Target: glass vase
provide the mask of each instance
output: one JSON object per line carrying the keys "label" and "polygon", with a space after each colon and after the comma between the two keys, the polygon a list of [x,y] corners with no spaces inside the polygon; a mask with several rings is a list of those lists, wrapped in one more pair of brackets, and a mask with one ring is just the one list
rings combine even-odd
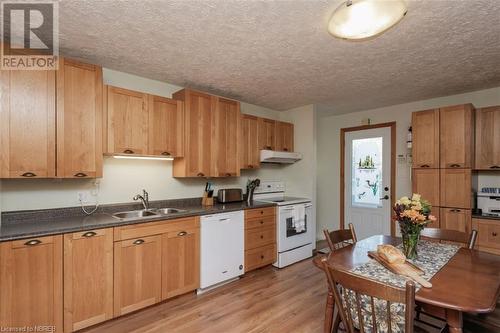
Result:
{"label": "glass vase", "polygon": [[421,230],[420,229],[418,230],[404,231],[404,233],[402,229],[403,251],[404,255],[409,259],[416,259],[418,255],[417,249],[418,247],[418,243],[420,238],[420,234]]}

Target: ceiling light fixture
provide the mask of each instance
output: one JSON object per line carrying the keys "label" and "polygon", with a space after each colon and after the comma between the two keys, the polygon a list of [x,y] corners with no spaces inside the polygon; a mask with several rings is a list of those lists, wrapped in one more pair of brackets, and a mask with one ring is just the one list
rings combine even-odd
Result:
{"label": "ceiling light fixture", "polygon": [[164,157],[146,156],[139,156],[121,155],[113,155],[114,158],[119,159],[127,159],[146,160],[167,160],[172,161],[173,159],[173,157]]}
{"label": "ceiling light fixture", "polygon": [[329,33],[338,38],[354,40],[361,40],[376,36],[387,30],[399,22],[407,14],[407,7],[404,0],[348,0],[340,5],[334,12],[328,23],[328,29]]}

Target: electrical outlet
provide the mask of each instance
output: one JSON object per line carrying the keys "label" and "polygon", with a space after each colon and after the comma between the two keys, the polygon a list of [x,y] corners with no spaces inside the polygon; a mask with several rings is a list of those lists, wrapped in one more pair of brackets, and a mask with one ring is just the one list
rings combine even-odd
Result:
{"label": "electrical outlet", "polygon": [[84,203],[88,202],[90,193],[85,191],[86,192],[78,192],[77,194],[77,198],[78,202]]}

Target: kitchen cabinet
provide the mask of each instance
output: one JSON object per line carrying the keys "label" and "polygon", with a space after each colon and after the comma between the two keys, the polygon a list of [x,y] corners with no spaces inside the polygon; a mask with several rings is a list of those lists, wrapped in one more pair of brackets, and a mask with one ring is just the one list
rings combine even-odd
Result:
{"label": "kitchen cabinet", "polygon": [[436,221],[428,223],[426,226],[426,227],[431,228],[440,228],[441,226],[441,219],[440,212],[441,208],[436,206],[432,206],[431,211],[431,215],[433,215],[436,219]]}
{"label": "kitchen cabinet", "polygon": [[144,155],[148,154],[148,127],[149,123],[148,100],[148,95],[143,93],[111,86],[107,86],[105,92],[105,96],[107,108],[106,124],[107,128],[107,154],[117,154]]}
{"label": "kitchen cabinet", "polygon": [[119,316],[142,308],[157,303],[161,301],[161,257],[162,253],[161,244],[161,235],[140,237],[114,242],[114,315]]}
{"label": "kitchen cabinet", "polygon": [[499,221],[488,219],[472,218],[472,228],[478,231],[477,237],[476,248],[480,250],[496,254],[500,254],[500,225]]}
{"label": "kitchen cabinet", "polygon": [[245,210],[245,272],[247,272],[274,263],[276,260],[277,253],[276,246],[276,216],[275,207],[267,207],[265,208],[261,208]]}
{"label": "kitchen cabinet", "polygon": [[276,150],[276,127],[275,120],[263,118],[259,118],[258,128],[259,142],[259,149],[268,150]]}
{"label": "kitchen cabinet", "polygon": [[431,109],[412,113],[412,138],[413,142],[412,147],[413,168],[439,168],[440,138],[439,113],[439,109]]}
{"label": "kitchen cabinet", "polygon": [[471,168],[474,145],[473,125],[474,121],[473,117],[474,113],[474,107],[470,104],[465,105],[451,106],[440,109],[440,168]]}
{"label": "kitchen cabinet", "polygon": [[276,121],[276,131],[275,129],[276,137],[276,144],[275,146],[277,151],[293,152],[294,148],[294,125],[291,123]]}
{"label": "kitchen cabinet", "polygon": [[471,207],[472,190],[471,179],[471,169],[440,169],[440,206],[445,207],[470,209]]}
{"label": "kitchen cabinet", "polygon": [[33,239],[11,241],[0,243],[0,328],[54,326],[56,332],[63,332],[63,295],[62,270],[63,266],[62,251],[62,236],[50,236]]}
{"label": "kitchen cabinet", "polygon": [[258,117],[242,114],[241,117],[241,124],[240,153],[240,169],[254,169],[260,167],[260,151],[259,147],[258,124]]}
{"label": "kitchen cabinet", "polygon": [[475,169],[490,170],[500,170],[500,106],[494,106],[476,110],[475,135]]}
{"label": "kitchen cabinet", "polygon": [[173,94],[174,99],[183,101],[185,110],[184,132],[184,142],[185,146],[183,158],[175,159],[173,165],[173,177],[209,177],[211,173],[212,156],[213,152],[212,147],[212,114],[214,111],[217,97],[188,89],[184,89]]}
{"label": "kitchen cabinet", "polygon": [[65,332],[72,332],[113,318],[113,228],[103,229],[64,234],[64,324]]}
{"label": "kitchen cabinet", "polygon": [[216,102],[212,120],[213,133],[212,154],[212,169],[211,176],[218,177],[240,176],[239,157],[239,145],[238,145],[240,133],[240,103],[236,101],[225,99],[220,97],[216,97]]}
{"label": "kitchen cabinet", "polygon": [[176,157],[182,157],[184,152],[184,112],[183,103],[180,101],[153,95],[149,95],[149,126],[148,130],[149,134],[149,155],[154,155]]}
{"label": "kitchen cabinet", "polygon": [[180,229],[169,232],[162,235],[162,300],[175,296],[197,289],[200,283],[200,228],[192,229]]}
{"label": "kitchen cabinet", "polygon": [[440,227],[443,229],[455,230],[463,232],[469,233],[471,228],[470,223],[471,225],[471,211],[467,209],[451,208],[440,208]]}
{"label": "kitchen cabinet", "polygon": [[101,67],[61,58],[57,75],[57,177],[64,178],[91,178],[102,177],[102,161],[103,157],[102,144],[102,71]]}
{"label": "kitchen cabinet", "polygon": [[56,155],[56,136],[55,83],[55,71],[44,70],[40,71],[34,70],[1,70],[0,75],[0,104],[0,178],[48,178],[55,177]]}
{"label": "kitchen cabinet", "polygon": [[440,206],[440,169],[414,168],[412,171],[413,174],[412,179],[412,189],[413,193],[421,194],[422,198],[426,200],[433,206]]}

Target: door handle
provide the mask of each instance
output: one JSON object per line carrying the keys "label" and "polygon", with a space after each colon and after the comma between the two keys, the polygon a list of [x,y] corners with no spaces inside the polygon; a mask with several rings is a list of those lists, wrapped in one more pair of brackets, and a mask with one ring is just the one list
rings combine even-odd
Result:
{"label": "door handle", "polygon": [[389,195],[385,195],[385,196],[380,198],[380,200],[389,200]]}

